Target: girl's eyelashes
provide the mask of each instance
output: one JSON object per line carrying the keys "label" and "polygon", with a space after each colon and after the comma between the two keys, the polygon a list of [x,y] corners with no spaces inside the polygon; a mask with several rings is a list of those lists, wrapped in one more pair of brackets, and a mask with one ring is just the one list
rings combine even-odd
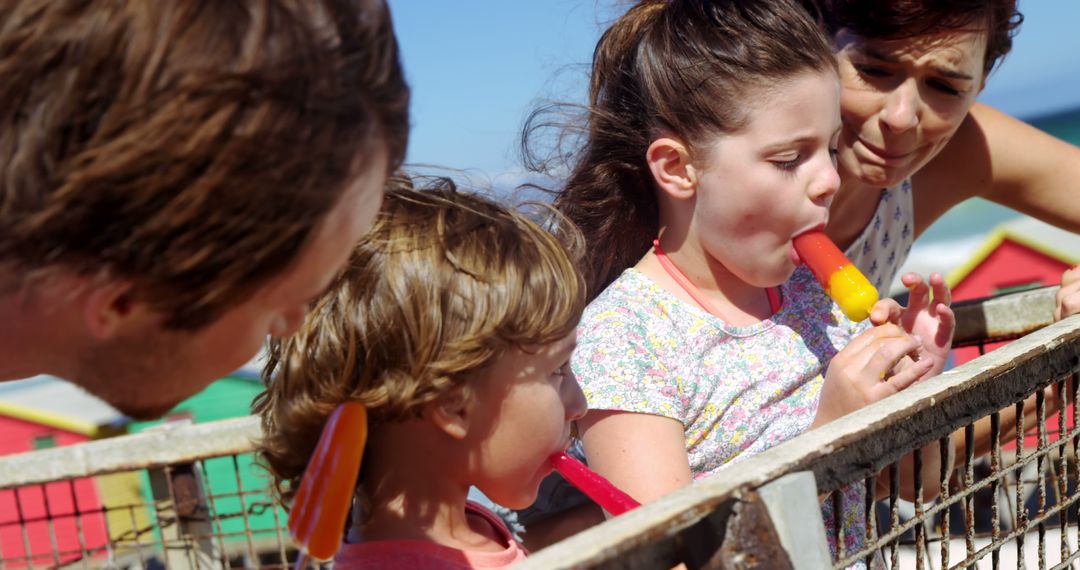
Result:
{"label": "girl's eyelashes", "polygon": [[794,171],[802,161],[801,155],[798,155],[789,160],[771,160],[772,164],[781,170],[787,172]]}
{"label": "girl's eyelashes", "polygon": [[[795,170],[811,156],[818,151],[811,151],[807,154],[802,152],[789,159],[787,156],[771,159],[768,161],[785,174],[794,174]],[[827,148],[827,150],[830,160],[835,166],[838,155],[838,148],[837,143],[831,142]]]}

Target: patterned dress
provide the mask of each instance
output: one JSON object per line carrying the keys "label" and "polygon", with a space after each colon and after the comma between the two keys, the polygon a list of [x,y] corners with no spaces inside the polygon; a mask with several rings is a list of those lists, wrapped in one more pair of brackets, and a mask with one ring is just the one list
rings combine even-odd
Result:
{"label": "patterned dress", "polygon": [[882,190],[881,196],[873,218],[857,239],[847,248],[846,255],[868,278],[875,286],[883,298],[889,295],[890,289],[901,267],[907,259],[914,240],[914,213],[911,180],[906,180],[894,187]]}
{"label": "patterned dress", "polygon": [[[618,410],[664,416],[682,423],[691,471],[695,480],[707,477],[806,431],[816,416],[825,367],[838,351],[869,325],[852,323],[826,295],[807,268],[800,267],[782,289],[783,305],[772,318],[750,326],[735,327],[673,295],[635,269],[629,269],[588,306],[578,330],[578,346],[570,361],[591,409]],[[864,486],[859,483],[843,490],[844,549],[849,553],[861,548],[865,539]],[[832,550],[836,550],[833,500],[823,502],[824,519]]]}

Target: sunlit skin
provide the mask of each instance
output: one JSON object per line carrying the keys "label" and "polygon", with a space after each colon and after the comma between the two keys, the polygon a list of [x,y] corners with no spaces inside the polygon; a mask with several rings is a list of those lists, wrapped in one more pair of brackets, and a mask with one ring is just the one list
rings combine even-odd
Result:
{"label": "sunlit skin", "polygon": [[358,535],[365,541],[386,540],[424,540],[464,550],[497,551],[507,547],[496,540],[488,522],[466,514],[465,504],[470,486],[475,486],[497,503],[512,508],[525,508],[535,500],[541,480],[553,471],[548,458],[554,453],[566,449],[570,442],[571,423],[585,415],[585,398],[567,362],[575,345],[575,334],[543,346],[511,349],[485,369],[478,372],[470,395],[464,397],[448,396],[426,407],[420,418],[386,424],[372,430],[365,461],[365,490],[370,493],[371,513]]}
{"label": "sunlit skin", "polygon": [[[661,139],[653,143],[654,173],[669,190],[661,192],[661,244],[670,258],[725,316],[731,324],[740,325],[759,321],[770,314],[764,288],[780,285],[791,275],[799,261],[792,244],[793,236],[827,224],[829,204],[840,183],[834,161],[834,150],[840,127],[837,77],[830,71],[801,74],[757,95],[748,110],[750,122],[739,132],[720,135],[697,151],[696,161],[688,155],[690,151],[676,140]],[[671,280],[650,252],[637,268],[662,284]],[[687,295],[676,285],[668,288],[681,297]]]}
{"label": "sunlit skin", "polygon": [[192,332],[168,330],[162,326],[163,316],[142,303],[129,301],[131,283],[120,280],[101,280],[59,273],[55,280],[30,293],[16,293],[0,298],[0,315],[11,315],[11,322],[26,323],[0,354],[0,378],[14,378],[36,373],[52,374],[72,381],[133,418],[146,419],[160,416],[184,399],[244,364],[262,346],[268,335],[287,336],[302,323],[309,303],[330,285],[356,243],[371,226],[379,208],[387,172],[387,156],[380,144],[361,170],[283,273],[258,289],[206,327]]}
{"label": "sunlit skin", "polygon": [[980,30],[959,30],[910,39],[888,41],[864,39],[843,30],[835,38],[841,82],[841,112],[843,128],[838,147],[838,161],[843,183],[834,203],[829,233],[842,247],[862,231],[876,207],[881,189],[893,186],[916,173],[943,150],[966,119],[984,83],[983,71],[987,36]]}
{"label": "sunlit skin", "polygon": [[1059,320],[1071,316],[1080,312],[1080,266],[1074,266],[1063,273],[1061,281],[1061,286],[1056,295],[1056,304],[1054,314],[1055,320]]}

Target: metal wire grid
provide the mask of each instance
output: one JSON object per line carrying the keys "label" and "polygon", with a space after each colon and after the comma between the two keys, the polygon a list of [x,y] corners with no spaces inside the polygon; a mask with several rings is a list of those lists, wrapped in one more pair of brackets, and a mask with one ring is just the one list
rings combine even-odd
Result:
{"label": "metal wire grid", "polygon": [[[286,514],[276,506],[264,488],[245,488],[243,470],[252,468],[251,454],[235,454],[136,472],[156,492],[146,501],[109,504],[108,498],[93,506],[81,505],[75,479],[12,488],[14,512],[0,515],[0,550],[0,568],[289,568],[296,554],[284,532]],[[231,470],[236,487],[215,492],[208,474],[213,468],[219,473]],[[87,526],[104,524],[104,532],[90,538],[84,530]],[[59,493],[66,493],[60,500],[73,506],[69,509],[54,508]],[[12,535],[17,535],[14,549],[10,547]],[[127,522],[117,529],[116,520]],[[74,528],[76,533],[62,532]]]}
{"label": "metal wire grid", "polygon": [[[1080,471],[1077,459],[1080,446],[1080,410],[1070,405],[1080,394],[1080,385],[1075,374],[1054,381],[1056,431],[1048,427],[1046,393],[1042,390],[1035,391],[1036,426],[1025,426],[1024,401],[1015,404],[1016,434],[1029,434],[1032,427],[1037,442],[1034,450],[1025,450],[1025,437],[1016,437],[1014,452],[1003,453],[1000,412],[989,414],[992,446],[989,456],[982,464],[975,459],[974,422],[964,426],[964,466],[955,472],[948,469],[948,449],[954,444],[948,436],[937,441],[941,452],[941,495],[929,504],[914,500],[914,516],[904,520],[900,513],[898,461],[888,467],[890,495],[880,503],[887,505],[887,525],[877,529],[880,510],[874,496],[876,476],[865,479],[867,491],[864,504],[867,523],[865,548],[834,559],[834,568],[847,568],[861,561],[869,568],[882,561],[887,568],[913,567],[901,564],[900,554],[905,547],[914,557],[913,568],[972,568],[976,567],[1007,568],[1026,567],[1028,541],[1035,534],[1037,568],[1072,568],[1080,557],[1080,530],[1076,525],[1080,511]],[[913,481],[916,497],[923,497],[921,454],[912,454],[916,475]],[[952,516],[959,509],[961,536],[954,537]],[[1048,529],[1056,530],[1056,552],[1049,552]],[[989,516],[989,529],[980,529],[975,518]],[[958,541],[963,540],[963,557],[957,560],[953,553]],[[1012,545],[1007,562],[1003,562],[1002,550]],[[843,529],[842,520],[837,516],[835,528]],[[835,512],[841,513],[837,492]],[[980,466],[988,472],[977,477]],[[837,542],[843,544],[842,530]]]}

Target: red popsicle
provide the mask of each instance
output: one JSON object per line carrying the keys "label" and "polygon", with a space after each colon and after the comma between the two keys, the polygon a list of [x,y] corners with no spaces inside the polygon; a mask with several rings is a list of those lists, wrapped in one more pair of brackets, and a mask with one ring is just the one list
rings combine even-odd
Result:
{"label": "red popsicle", "polygon": [[640,503],[616,487],[604,478],[584,465],[576,459],[569,456],[565,453],[560,452],[551,456],[550,460],[552,465],[562,476],[610,514],[616,516],[639,506]]}
{"label": "red popsicle", "polygon": [[302,568],[304,556],[323,561],[333,558],[343,540],[343,531],[355,488],[367,435],[367,409],[359,402],[349,401],[338,406],[329,417],[303,476],[298,490],[294,497],[288,521],[290,535],[303,554],[295,567]]}
{"label": "red popsicle", "polygon": [[878,291],[867,279],[822,231],[814,230],[795,237],[793,243],[798,254],[802,260],[811,270],[828,295],[836,302],[847,317],[856,322],[866,319],[878,298]]}

